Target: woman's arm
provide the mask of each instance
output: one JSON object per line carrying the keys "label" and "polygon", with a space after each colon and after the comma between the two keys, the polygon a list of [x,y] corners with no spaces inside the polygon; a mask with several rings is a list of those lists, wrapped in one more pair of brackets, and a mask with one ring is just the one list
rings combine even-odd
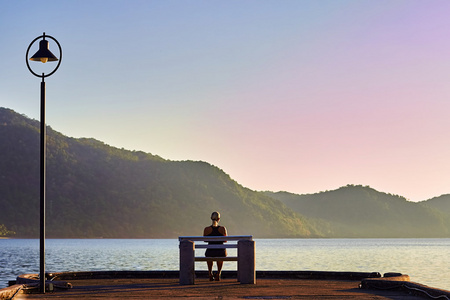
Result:
{"label": "woman's arm", "polygon": [[209,225],[208,227],[205,227],[204,230],[203,236],[207,236],[212,233],[212,229]]}

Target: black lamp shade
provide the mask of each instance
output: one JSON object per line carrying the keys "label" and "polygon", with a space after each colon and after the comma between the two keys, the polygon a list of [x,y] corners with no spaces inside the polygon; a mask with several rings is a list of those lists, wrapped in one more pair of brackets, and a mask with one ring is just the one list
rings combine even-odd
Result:
{"label": "black lamp shade", "polygon": [[49,44],[47,40],[44,39],[40,41],[39,46],[39,50],[29,59],[32,61],[40,61],[44,63],[48,61],[58,61],[58,58],[47,48],[49,48]]}

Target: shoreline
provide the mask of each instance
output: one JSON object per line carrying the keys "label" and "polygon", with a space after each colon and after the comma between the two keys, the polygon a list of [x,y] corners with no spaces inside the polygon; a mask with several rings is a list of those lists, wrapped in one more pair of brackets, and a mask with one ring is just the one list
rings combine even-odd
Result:
{"label": "shoreline", "polygon": [[175,298],[181,297],[188,298],[196,298],[208,297],[220,293],[219,297],[233,299],[260,297],[300,298],[308,295],[314,298],[333,298],[340,299],[344,298],[365,299],[395,299],[392,297],[403,297],[400,299],[417,299],[426,295],[438,296],[450,298],[450,291],[443,290],[412,282],[408,275],[397,273],[385,273],[383,277],[377,272],[296,271],[256,271],[257,284],[240,284],[236,279],[237,271],[223,271],[221,282],[210,282],[207,275],[207,271],[196,271],[196,285],[179,285],[179,271],[98,271],[96,272],[70,272],[50,273],[46,286],[49,291],[45,294],[34,293],[38,291],[39,281],[36,274],[25,274],[18,276],[15,283],[9,287],[0,290],[0,299],[8,299],[14,295],[14,299],[45,299],[56,298],[73,299],[88,298],[99,293],[108,298],[140,297]]}

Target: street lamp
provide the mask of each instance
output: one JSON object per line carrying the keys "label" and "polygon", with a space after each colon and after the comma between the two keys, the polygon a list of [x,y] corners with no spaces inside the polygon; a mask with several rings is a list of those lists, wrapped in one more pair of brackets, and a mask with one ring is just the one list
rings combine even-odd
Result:
{"label": "street lamp", "polygon": [[[52,75],[60,66],[62,58],[62,50],[58,41],[54,38],[45,34],[45,31],[42,35],[34,39],[29,46],[26,53],[26,63],[29,70],[33,75],[42,78],[41,84],[40,103],[40,276],[39,274],[40,282],[40,289],[41,293],[45,293],[45,285],[46,281],[45,270],[45,199],[46,159],[46,136],[45,113],[45,83],[44,78]],[[29,64],[29,60],[45,63],[48,62],[58,61],[57,67],[47,74],[44,73],[40,74],[35,73],[31,68]],[[46,38],[52,39],[58,46],[60,55],[59,60],[49,49],[49,43]],[[42,39],[39,43],[39,49],[32,57],[28,59],[29,50],[36,41],[42,38]]]}

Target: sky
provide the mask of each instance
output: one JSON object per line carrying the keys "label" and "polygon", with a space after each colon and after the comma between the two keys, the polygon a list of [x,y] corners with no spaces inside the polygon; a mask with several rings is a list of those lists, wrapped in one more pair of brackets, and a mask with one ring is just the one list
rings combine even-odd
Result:
{"label": "sky", "polygon": [[[240,184],[253,190],[285,191],[302,194],[331,190],[350,184],[367,185],[379,191],[402,196],[411,201],[420,201],[450,193],[450,0],[398,0],[244,0],[211,1],[133,0],[27,1],[1,0],[0,31],[2,39],[0,46],[0,105],[37,120],[40,115],[40,79],[32,75],[26,67],[25,56],[29,44],[44,32],[58,40],[62,47],[62,60],[59,70],[46,79],[46,123],[66,136],[94,138],[114,147],[147,152],[172,160],[205,161],[221,169]],[[35,73],[49,72],[57,63],[29,62]],[[58,46],[49,38],[51,51],[59,58]],[[30,50],[31,56],[39,48],[36,42]]]}

